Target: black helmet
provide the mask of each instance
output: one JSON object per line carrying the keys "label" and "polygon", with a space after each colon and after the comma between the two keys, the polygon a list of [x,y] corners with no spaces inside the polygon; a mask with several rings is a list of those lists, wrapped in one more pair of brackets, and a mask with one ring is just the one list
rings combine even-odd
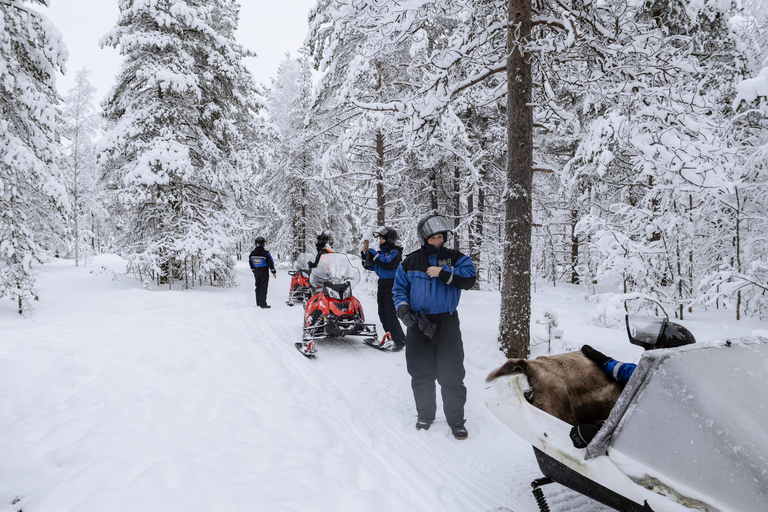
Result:
{"label": "black helmet", "polygon": [[316,246],[323,246],[329,243],[330,239],[329,235],[327,234],[323,231],[319,231],[317,232],[316,241]]}
{"label": "black helmet", "polygon": [[382,226],[373,232],[373,236],[383,238],[385,239],[386,243],[394,245],[398,240],[398,236],[397,231],[390,227]]}
{"label": "black helmet", "polygon": [[674,322],[670,322],[665,318],[635,316],[625,315],[628,335],[631,343],[642,347],[646,350],[665,348],[671,348],[685,345],[695,343],[695,339],[688,329]]}
{"label": "black helmet", "polygon": [[264,237],[260,236],[255,239],[255,245],[258,247],[264,247],[266,241]]}
{"label": "black helmet", "polygon": [[453,232],[446,218],[441,215],[435,214],[431,214],[422,218],[417,225],[417,235],[422,246],[426,246],[428,238],[437,234],[442,233],[444,238],[444,243],[447,243],[447,234]]}

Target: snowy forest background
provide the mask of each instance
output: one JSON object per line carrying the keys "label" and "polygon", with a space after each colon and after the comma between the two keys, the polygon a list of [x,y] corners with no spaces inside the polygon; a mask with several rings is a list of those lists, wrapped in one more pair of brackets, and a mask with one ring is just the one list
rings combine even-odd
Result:
{"label": "snowy forest background", "polygon": [[[330,233],[334,250],[355,253],[377,225],[395,226],[407,252],[416,248],[415,222],[434,210],[453,221],[456,234],[449,242],[472,257],[479,272],[479,286],[526,298],[506,277],[516,254],[531,273],[517,271],[526,281],[573,282],[594,295],[597,282],[614,282],[629,310],[665,312],[679,319],[697,308],[727,308],[737,320],[746,316],[768,317],[768,124],[768,14],[757,1],[687,0],[407,0],[319,0],[310,14],[305,51],[284,61],[268,88],[258,86],[242,63],[251,53],[234,39],[240,5],[233,0],[119,0],[119,21],[102,42],[119,50],[124,62],[106,99],[97,106],[87,69],[77,71],[76,87],[60,98],[54,75],[65,68],[67,53],[59,31],[35,8],[48,0],[0,0],[0,297],[24,314],[38,297],[35,285],[36,268],[57,255],[83,265],[94,254],[117,253],[128,261],[128,270],[149,287],[232,286],[236,260],[249,252],[254,236],[264,235],[275,258],[290,262],[299,252],[311,251],[316,229]],[[531,116],[532,157],[521,164],[531,192],[519,186],[521,146],[514,143],[519,116],[508,116],[511,101],[520,99]],[[510,58],[518,53],[530,77],[530,99],[524,96],[526,84],[509,80]],[[513,308],[501,300],[518,324],[529,324],[530,307]]]}

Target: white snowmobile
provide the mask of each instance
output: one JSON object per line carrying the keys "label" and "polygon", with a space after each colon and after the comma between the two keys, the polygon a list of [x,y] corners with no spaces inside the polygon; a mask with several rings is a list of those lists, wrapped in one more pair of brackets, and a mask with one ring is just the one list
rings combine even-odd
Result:
{"label": "white snowmobile", "polygon": [[[768,510],[768,338],[740,338],[645,351],[606,421],[585,449],[575,448],[569,435],[572,426],[530,404],[525,395],[530,386],[524,374],[518,374],[497,379],[490,387],[486,399],[487,405],[501,421],[532,445],[539,466],[545,477],[532,482],[534,495],[541,511],[550,511],[540,486],[554,481],[617,510],[625,512],[679,512],[688,511],[755,512]],[[666,323],[665,319],[638,323],[627,317],[629,340],[644,347],[659,339]]]}

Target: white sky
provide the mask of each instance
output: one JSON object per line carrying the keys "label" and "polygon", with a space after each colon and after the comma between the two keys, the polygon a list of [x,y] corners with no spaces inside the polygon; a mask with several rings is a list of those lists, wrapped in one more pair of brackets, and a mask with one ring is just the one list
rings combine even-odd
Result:
{"label": "white sky", "polygon": [[[100,48],[97,41],[115,25],[118,13],[118,0],[51,0],[49,9],[37,6],[54,24],[61,32],[70,54],[67,66],[67,74],[57,79],[58,90],[63,95],[74,86],[74,74],[85,66],[91,71],[91,82],[97,89],[96,99],[99,103],[110,89],[122,62],[122,56],[113,48]],[[258,57],[245,60],[257,83],[270,85],[270,78],[276,76],[278,65],[289,51],[294,58],[305,39],[307,28],[307,15],[315,0],[241,0],[240,23],[237,35],[238,42],[247,48],[256,52]]]}

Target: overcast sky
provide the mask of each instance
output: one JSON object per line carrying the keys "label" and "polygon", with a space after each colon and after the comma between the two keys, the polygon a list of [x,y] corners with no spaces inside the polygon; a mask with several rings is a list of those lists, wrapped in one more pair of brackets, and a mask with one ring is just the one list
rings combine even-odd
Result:
{"label": "overcast sky", "polygon": [[[114,27],[118,13],[118,0],[50,0],[50,8],[38,7],[60,30],[70,55],[67,65],[67,74],[57,79],[58,90],[63,95],[74,86],[74,74],[85,66],[91,71],[91,82],[97,89],[96,99],[99,103],[111,88],[122,61],[122,56],[113,48],[99,48],[98,41],[103,35]],[[258,57],[245,60],[257,83],[270,84],[270,78],[276,75],[278,65],[285,57],[286,51],[295,57],[304,40],[307,30],[307,15],[316,0],[241,0],[240,25],[237,34],[238,43],[257,53]]]}

